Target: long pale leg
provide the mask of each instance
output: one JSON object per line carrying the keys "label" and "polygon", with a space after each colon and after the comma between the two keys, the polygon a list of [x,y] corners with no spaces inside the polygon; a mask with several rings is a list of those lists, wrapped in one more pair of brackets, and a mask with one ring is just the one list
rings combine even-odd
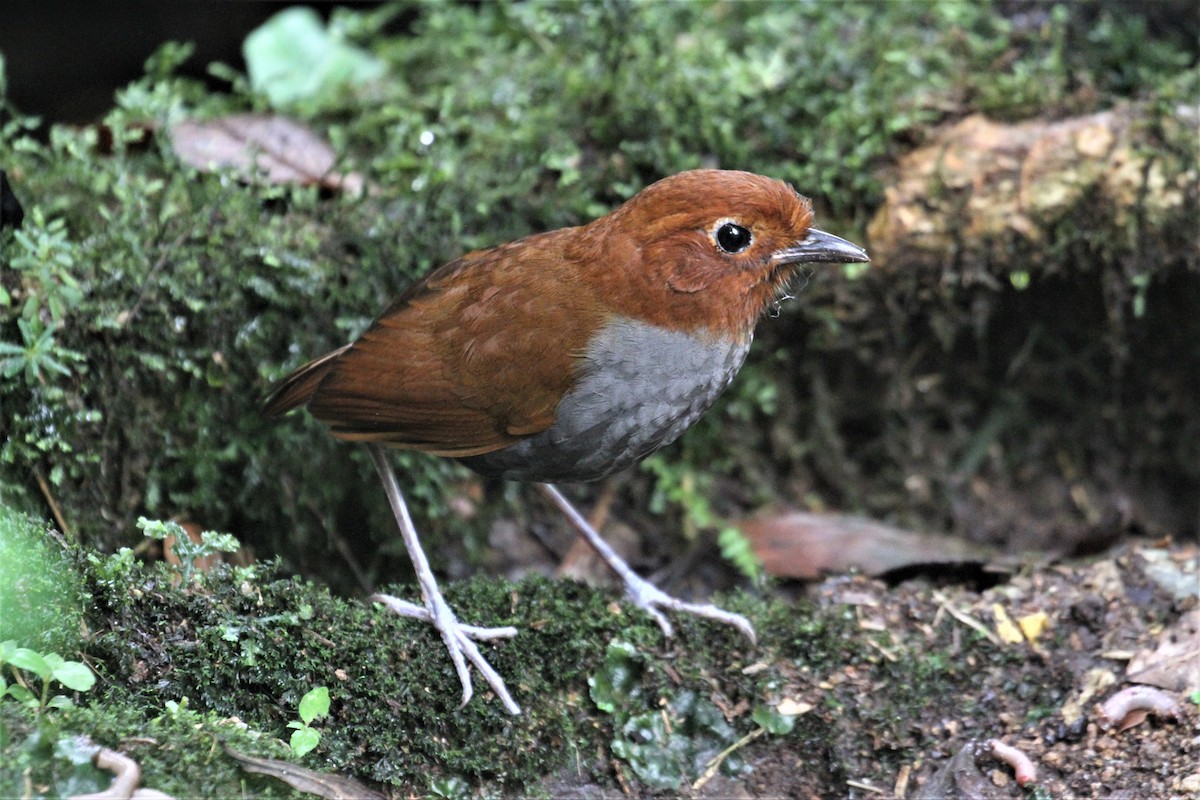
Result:
{"label": "long pale leg", "polygon": [[431,622],[440,632],[449,652],[462,686],[462,706],[472,698],[473,690],[467,660],[474,666],[492,688],[510,713],[519,714],[521,710],[510,694],[502,678],[480,653],[473,639],[483,640],[516,636],[516,627],[482,628],[460,623],[442,595],[422,548],[395,475],[382,446],[373,443],[366,445],[380,477],[420,585],[424,606],[419,606],[385,594],[372,595],[371,600],[385,605],[395,613]]}
{"label": "long pale leg", "polygon": [[634,603],[652,616],[667,636],[673,636],[673,627],[659,608],[688,613],[728,624],[736,628],[748,637],[752,643],[756,642],[756,636],[751,624],[744,616],[726,611],[710,604],[698,604],[688,603],[668,595],[635,573],[599,535],[586,520],[554,485],[542,482],[539,487],[603,559],[625,582],[627,594]]}

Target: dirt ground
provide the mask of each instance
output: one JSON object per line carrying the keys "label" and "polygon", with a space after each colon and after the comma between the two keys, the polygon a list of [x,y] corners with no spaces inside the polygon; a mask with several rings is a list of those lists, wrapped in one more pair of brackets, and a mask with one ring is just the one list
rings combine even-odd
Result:
{"label": "dirt ground", "polygon": [[[748,770],[738,777],[718,776],[682,795],[701,798],[1016,798],[1183,798],[1200,796],[1200,727],[1196,707],[1200,685],[1200,586],[1196,545],[1172,548],[1142,540],[1091,560],[1028,567],[1012,575],[980,579],[995,584],[984,589],[912,579],[895,585],[863,577],[837,577],[808,588],[826,610],[841,607],[878,655],[819,675],[793,670],[782,693],[803,709],[800,737],[762,737],[743,748]],[[542,787],[553,797],[606,798],[652,796],[620,776],[621,766],[613,761],[620,788],[589,781],[578,774],[559,776]],[[1156,714],[1136,711],[1103,725],[1100,705],[1126,686],[1157,686],[1174,710]],[[1037,778],[1022,789],[1012,768],[985,752],[992,738],[1019,750],[1032,761]]]}

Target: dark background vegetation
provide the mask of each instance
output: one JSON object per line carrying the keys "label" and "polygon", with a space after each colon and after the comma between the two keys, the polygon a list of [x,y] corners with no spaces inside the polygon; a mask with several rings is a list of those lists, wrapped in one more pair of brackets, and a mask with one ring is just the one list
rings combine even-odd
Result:
{"label": "dark background vegetation", "polygon": [[[174,156],[165,128],[181,118],[267,108],[233,70],[206,70],[208,58],[238,63],[226,31],[271,10],[261,5],[141,7],[138,25],[81,19],[52,38],[6,25],[7,110],[0,155],[29,214],[24,245],[5,230],[3,337],[61,364],[24,365],[3,376],[1,487],[5,500],[45,516],[52,497],[71,531],[105,548],[134,541],[137,516],[180,517],[233,533],[262,554],[279,554],[305,573],[328,570],[334,541],[361,555],[369,577],[404,573],[367,461],[303,416],[268,422],[257,411],[263,390],[289,368],[352,337],[412,278],[461,252],[598,216],[661,175],[698,166],[745,168],[786,179],[815,199],[820,224],[856,239],[882,200],[889,165],[942,124],[978,110],[1003,119],[1076,115],[1134,100],[1169,109],[1194,93],[1196,50],[1188,4],[609,3],[416,5],[339,17],[350,40],[368,44],[390,67],[387,80],[284,111],[313,123],[381,192],[365,199],[327,195],[313,188],[259,188],[187,168]],[[633,521],[642,498],[692,481],[731,517],[778,499],[801,507],[841,509],[1013,546],[1069,550],[1130,531],[1196,534],[1200,482],[1195,388],[1197,297],[1194,253],[1155,251],[1151,260],[1125,240],[1091,241],[1064,227],[1060,263],[1019,292],[1007,280],[1014,264],[973,265],[996,279],[948,285],[943,275],[880,263],[865,273],[823,270],[806,281],[780,318],[763,323],[753,358],[731,395],[682,443],[660,458],[653,483],[636,476],[622,488],[619,514]],[[76,90],[51,91],[46,110],[77,124],[51,128],[23,115],[61,65],[42,67],[36,53],[88,51],[71,38],[110,28],[201,43],[160,47],[94,125],[87,103],[55,104]],[[465,479],[457,467],[431,458],[399,457],[426,536],[468,542],[461,555],[479,554],[489,514],[469,522],[446,513],[447,483]],[[88,37],[110,56],[138,60],[151,46],[100,34]],[[1081,475],[1096,499],[1088,510],[1072,502],[1068,474]],[[670,520],[639,519],[642,526],[678,530]],[[1145,314],[1134,319],[1128,297],[1143,297]],[[20,6],[33,23],[47,10]]]}

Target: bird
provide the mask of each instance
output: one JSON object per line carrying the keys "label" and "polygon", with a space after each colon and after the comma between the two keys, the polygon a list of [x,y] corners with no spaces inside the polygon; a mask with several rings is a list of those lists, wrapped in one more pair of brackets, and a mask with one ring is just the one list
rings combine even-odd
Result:
{"label": "bird", "polygon": [[473,695],[469,661],[511,714],[522,713],[503,680],[475,643],[516,636],[515,627],[484,628],[461,622],[446,603],[422,547],[386,451],[391,447],[455,459],[483,476],[536,484],[625,583],[627,598],[651,615],[668,637],[674,630],[663,610],[689,613],[734,626],[755,642],[753,625],[742,615],[672,597],[635,573],[592,528],[554,484],[599,480],[634,464],[675,440],[713,404],[743,366],[758,319],[784,295],[791,278],[808,264],[870,261],[862,247],[814,227],[812,202],[783,181],[739,170],[697,169],[661,178],[598,220],[471,252],[439,267],[401,293],[356,340],[299,367],[272,387],[263,404],[266,416],[278,416],[303,406],[338,439],[365,444],[380,479],[417,575],[422,604],[379,593],[370,598],[398,614],[431,622],[440,633],[458,675],[464,707]]}

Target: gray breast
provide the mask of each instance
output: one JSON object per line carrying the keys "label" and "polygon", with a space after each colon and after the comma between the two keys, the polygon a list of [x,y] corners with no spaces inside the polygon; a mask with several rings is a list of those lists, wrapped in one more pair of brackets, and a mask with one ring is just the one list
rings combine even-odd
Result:
{"label": "gray breast", "polygon": [[710,407],[740,369],[751,342],[732,339],[707,340],[628,319],[618,319],[605,326],[593,339],[580,364],[580,380],[558,405],[554,426],[498,452],[462,459],[467,466],[483,474],[514,480],[550,482],[597,480],[628,466],[675,440]]}

